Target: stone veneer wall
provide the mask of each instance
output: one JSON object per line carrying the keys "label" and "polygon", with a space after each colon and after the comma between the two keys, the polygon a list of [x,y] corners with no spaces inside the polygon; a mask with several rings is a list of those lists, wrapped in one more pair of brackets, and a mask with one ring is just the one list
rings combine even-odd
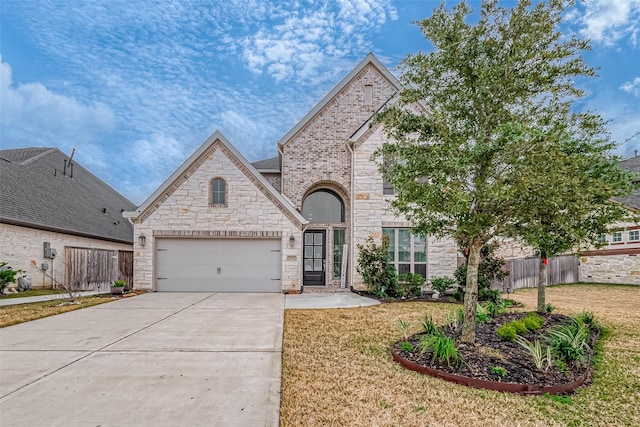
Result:
{"label": "stone veneer wall", "polygon": [[618,284],[631,284],[640,285],[640,255],[634,254],[626,254],[623,255],[585,256],[580,257],[579,276],[581,282],[611,283]]}
{"label": "stone veneer wall", "polygon": [[[47,274],[51,274],[51,267],[56,281],[65,283],[64,247],[74,247],[130,251],[134,249],[132,245],[101,240],[61,233],[1,223],[0,228],[0,261],[7,262],[12,268],[24,270],[31,280],[34,287],[53,286],[53,280],[48,277],[43,277],[43,273],[34,266],[31,261],[35,260],[38,267],[45,261],[50,265]],[[57,255],[52,264],[51,260],[43,257],[43,242],[50,242],[52,248],[57,250]]]}
{"label": "stone veneer wall", "polygon": [[[353,230],[356,243],[362,243],[367,237],[372,236],[379,242],[382,235],[382,227],[409,227],[409,223],[403,218],[397,218],[390,212],[388,200],[393,196],[383,194],[383,181],[375,162],[371,161],[371,157],[374,152],[386,139],[381,127],[376,127],[363,136],[364,141],[357,143],[354,152],[355,156],[354,197],[354,225]],[[452,276],[457,266],[457,248],[452,239],[437,239],[429,237],[427,243],[427,279],[438,276]],[[353,287],[360,289],[364,287],[361,276],[356,272],[355,265],[357,265],[358,253],[356,246],[353,252],[352,262],[354,277]]]}
{"label": "stone veneer wall", "polygon": [[[221,144],[217,143],[204,153],[197,163],[201,163],[197,169],[186,172],[191,174],[169,195],[163,195],[164,201],[158,204],[151,213],[143,213],[144,220],[134,220],[135,237],[143,233],[147,236],[145,247],[141,247],[135,241],[134,252],[134,288],[151,290],[154,286],[154,254],[155,240],[154,233],[185,231],[194,232],[200,231],[207,232],[224,231],[239,235],[265,234],[269,232],[281,232],[282,250],[282,280],[283,290],[299,290],[301,278],[301,255],[302,233],[298,228],[255,184],[247,175],[247,169],[232,158],[230,154]],[[209,195],[210,181],[216,177],[224,178],[227,185],[227,207],[213,207],[209,205]],[[293,234],[296,240],[294,249],[289,247],[289,238]]]}

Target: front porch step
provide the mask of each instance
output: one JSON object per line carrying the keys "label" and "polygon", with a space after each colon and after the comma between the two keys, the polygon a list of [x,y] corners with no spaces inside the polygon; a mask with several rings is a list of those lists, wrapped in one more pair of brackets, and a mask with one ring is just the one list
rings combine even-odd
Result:
{"label": "front porch step", "polygon": [[351,292],[349,288],[338,288],[318,286],[305,286],[303,290],[303,293],[318,293],[329,294],[342,293]]}

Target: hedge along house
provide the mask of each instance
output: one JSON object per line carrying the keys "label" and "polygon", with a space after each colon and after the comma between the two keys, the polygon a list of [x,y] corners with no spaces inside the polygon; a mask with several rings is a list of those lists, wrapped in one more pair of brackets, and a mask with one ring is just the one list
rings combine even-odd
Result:
{"label": "hedge along house", "polygon": [[399,81],[370,53],[277,143],[278,156],[250,164],[220,132],[216,132],[134,212],[125,214],[134,224],[134,287],[162,291],[218,291],[301,292],[303,288],[332,289],[346,287],[363,288],[364,284],[356,271],[357,245],[370,236],[380,240],[383,234],[390,235],[390,252],[398,273],[418,273],[427,278],[453,274],[457,264],[457,250],[453,241],[412,236],[406,219],[396,217],[388,211],[388,199],[393,197],[393,189],[386,187],[371,154],[386,140],[380,125],[371,125],[371,117],[400,90]]}

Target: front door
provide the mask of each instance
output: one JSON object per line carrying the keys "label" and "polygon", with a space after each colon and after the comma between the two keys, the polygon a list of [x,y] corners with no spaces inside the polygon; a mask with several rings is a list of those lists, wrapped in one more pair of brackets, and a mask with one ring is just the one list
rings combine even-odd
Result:
{"label": "front door", "polygon": [[314,230],[304,232],[304,269],[303,286],[325,286],[325,266],[326,230]]}

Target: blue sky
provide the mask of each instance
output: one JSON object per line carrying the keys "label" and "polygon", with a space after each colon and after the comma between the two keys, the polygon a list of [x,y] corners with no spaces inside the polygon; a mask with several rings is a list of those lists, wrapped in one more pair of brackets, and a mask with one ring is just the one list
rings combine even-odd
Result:
{"label": "blue sky", "polygon": [[[0,5],[0,147],[55,146],[68,154],[76,147],[76,160],[138,205],[196,149],[217,128],[251,161],[276,156],[276,142],[371,50],[392,71],[406,54],[429,50],[429,45],[412,22],[428,16],[441,1],[419,0],[298,0],[284,1],[234,0],[207,1],[157,0],[49,1],[39,0],[1,0]],[[613,138],[621,143],[640,130],[640,0],[594,0],[581,2],[567,12],[562,29],[565,34],[576,33],[592,40],[593,50],[585,56],[589,64],[600,68],[598,78],[581,84],[590,94],[579,107],[597,110],[609,120]],[[640,136],[617,148],[618,155],[631,156],[640,146]],[[474,0],[469,3],[477,8],[479,2]]]}

